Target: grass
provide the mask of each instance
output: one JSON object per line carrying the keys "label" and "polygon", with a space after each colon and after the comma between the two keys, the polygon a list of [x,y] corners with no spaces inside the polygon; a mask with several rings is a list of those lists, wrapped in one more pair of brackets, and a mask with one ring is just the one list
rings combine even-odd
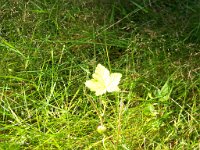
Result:
{"label": "grass", "polygon": [[[200,126],[199,125],[200,101],[199,42],[199,8],[198,1],[191,2],[184,0],[177,3],[173,2],[144,1],[144,2],[133,1],[121,3],[112,1],[65,1],[42,0],[26,1],[21,0],[11,1],[1,0],[0,5],[0,105],[0,149],[7,150],[20,149],[127,149],[199,149]],[[84,82],[90,79],[98,62],[115,72],[119,72],[123,75],[119,85],[122,92],[105,94],[101,97],[96,96],[85,87]],[[108,130],[103,134],[98,133],[97,128],[100,124],[99,118],[104,105],[100,101],[106,101],[106,109],[103,119],[104,124]]]}

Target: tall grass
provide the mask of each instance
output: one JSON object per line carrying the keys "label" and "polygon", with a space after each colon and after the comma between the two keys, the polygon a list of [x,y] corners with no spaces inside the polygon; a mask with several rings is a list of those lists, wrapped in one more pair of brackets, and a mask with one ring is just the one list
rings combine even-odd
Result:
{"label": "tall grass", "polygon": [[[1,0],[0,5],[0,117],[0,149],[10,150],[15,149],[128,149],[199,149],[199,127],[199,115],[200,111],[199,106],[200,93],[199,58],[198,28],[199,24],[197,12],[199,7],[194,3],[165,3],[155,1],[142,3],[137,1],[132,1],[125,3],[111,2],[75,1],[49,1],[43,0],[25,1],[21,0],[15,1]],[[114,72],[119,72],[123,75],[119,85],[122,92],[116,93],[108,93],[99,98],[85,87],[84,82],[90,78],[99,62]],[[102,107],[100,100],[106,101],[106,111],[104,115],[104,124],[107,129],[104,134],[97,133],[97,128],[100,124],[98,111],[101,111]],[[184,18],[188,18],[192,21],[185,25]],[[186,10],[187,14],[179,10]]]}

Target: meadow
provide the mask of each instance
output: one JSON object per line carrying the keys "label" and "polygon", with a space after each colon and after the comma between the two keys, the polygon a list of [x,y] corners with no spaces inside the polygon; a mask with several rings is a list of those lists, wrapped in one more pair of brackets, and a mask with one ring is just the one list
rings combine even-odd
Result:
{"label": "meadow", "polygon": [[[121,1],[107,0],[61,0],[57,1],[51,0],[0,0],[0,150],[49,150],[54,149],[62,150],[75,149],[140,150],[200,150],[200,28],[200,2],[196,0],[159,1],[155,0],[150,1],[130,0]],[[120,92],[107,92],[102,95],[98,96],[85,85],[86,81],[91,79],[98,64],[102,64],[112,73],[118,73],[123,74],[119,83]]]}

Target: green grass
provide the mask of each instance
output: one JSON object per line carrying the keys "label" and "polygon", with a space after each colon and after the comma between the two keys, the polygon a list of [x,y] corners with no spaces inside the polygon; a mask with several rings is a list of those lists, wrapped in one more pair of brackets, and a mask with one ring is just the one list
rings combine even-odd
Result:
{"label": "green grass", "polygon": [[[178,149],[199,149],[200,125],[200,73],[199,58],[200,54],[199,9],[198,1],[190,2],[186,0],[178,2],[171,2],[145,1],[141,2],[132,0],[121,3],[113,1],[89,1],[74,0],[65,1],[41,0],[27,1],[21,0],[11,1],[1,0],[0,5],[0,136],[0,150],[33,149],[122,149],[126,150],[139,149]],[[90,92],[84,84],[91,76],[99,62],[114,72],[119,72],[123,75],[119,85],[122,92],[116,93],[108,93],[100,97],[95,96],[94,92]],[[107,128],[105,134],[98,133],[97,128],[100,124],[100,115],[103,106],[99,101],[106,101],[106,110],[103,118],[104,124]]]}

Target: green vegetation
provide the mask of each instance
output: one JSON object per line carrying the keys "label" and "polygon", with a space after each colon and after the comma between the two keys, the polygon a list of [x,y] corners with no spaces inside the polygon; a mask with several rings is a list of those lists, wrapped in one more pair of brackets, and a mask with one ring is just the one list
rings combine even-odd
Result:
{"label": "green vegetation", "polygon": [[[192,1],[186,0],[173,2],[168,0],[164,2],[154,0],[150,1],[128,0],[120,3],[119,1],[65,0],[56,1],[52,0],[0,0],[0,149],[4,150],[39,149],[106,149],[110,150],[115,149],[123,150],[144,149],[166,150],[171,149],[199,150],[200,130],[200,42],[200,2],[196,0]],[[120,72],[122,76],[119,86],[122,91],[118,93],[107,93],[102,96],[98,97],[85,86],[84,82],[90,78],[98,63],[107,67],[112,72]],[[102,106],[107,106],[103,119],[104,125],[107,129],[103,134],[97,132],[97,127],[101,124],[99,119]],[[101,101],[106,102],[106,105],[102,104]]]}

